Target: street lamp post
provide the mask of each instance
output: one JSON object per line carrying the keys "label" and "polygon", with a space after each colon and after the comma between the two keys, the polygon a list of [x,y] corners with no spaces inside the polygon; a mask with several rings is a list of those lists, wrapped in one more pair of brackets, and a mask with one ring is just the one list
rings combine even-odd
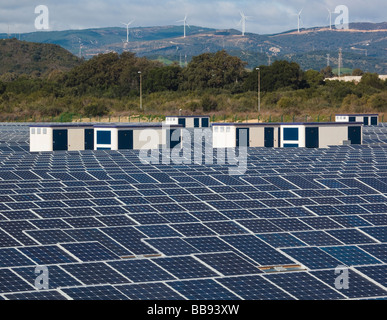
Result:
{"label": "street lamp post", "polygon": [[142,72],[140,71],[138,71],[138,73],[140,76],[140,110],[144,109],[143,108],[142,97]]}
{"label": "street lamp post", "polygon": [[261,88],[260,79],[260,68],[256,68],[258,75],[258,113],[260,113],[261,109],[261,92],[260,94],[261,89],[260,86]]}

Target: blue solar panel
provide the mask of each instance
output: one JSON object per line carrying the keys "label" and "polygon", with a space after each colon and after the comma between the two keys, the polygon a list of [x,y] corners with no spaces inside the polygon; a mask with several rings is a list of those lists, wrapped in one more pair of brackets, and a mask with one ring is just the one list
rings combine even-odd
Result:
{"label": "blue solar panel", "polygon": [[167,284],[187,298],[189,300],[240,300],[240,298],[213,280],[209,279],[202,280],[194,280],[182,281],[170,282]]}
{"label": "blue solar panel", "polygon": [[72,276],[83,283],[87,285],[110,284],[130,283],[130,280],[124,277],[120,274],[104,263],[86,263],[82,264],[74,264],[62,265],[60,266]]}
{"label": "blue solar panel", "polygon": [[[355,298],[384,296],[386,296],[386,291],[371,282],[357,273],[349,269],[349,285],[347,289],[340,290],[340,293],[350,298],[354,299]],[[311,272],[312,275],[318,278],[328,285],[333,289],[335,289],[335,285],[334,285],[336,277],[335,270],[326,270],[322,271],[315,271]]]}
{"label": "blue solar panel", "polygon": [[[79,286],[83,284],[60,268],[54,265],[54,266],[47,266],[48,274],[48,283],[49,289],[56,289],[62,287],[75,286]],[[13,271],[19,275],[23,278],[30,284],[35,287],[35,282],[37,278],[42,272],[35,273],[35,267],[24,267],[22,268],[13,268]]]}
{"label": "blue solar panel", "polygon": [[261,265],[282,265],[293,264],[294,262],[258,238],[254,236],[245,235],[247,236],[223,236],[222,239],[235,248],[256,262]]}
{"label": "blue solar panel", "polygon": [[292,233],[294,236],[301,240],[305,243],[310,246],[322,246],[337,245],[341,245],[342,243],[325,232],[323,231],[311,231],[309,232],[300,232]]}
{"label": "blue solar panel", "polygon": [[152,261],[179,279],[188,279],[209,278],[219,276],[219,275],[207,267],[203,264],[189,256],[183,257],[163,258],[155,259]]}
{"label": "blue solar panel", "polygon": [[364,234],[358,230],[354,229],[347,229],[343,230],[331,230],[327,232],[345,244],[349,245],[352,244],[360,244],[375,243],[375,241]]}
{"label": "blue solar panel", "polygon": [[320,248],[332,256],[341,261],[348,266],[361,265],[365,265],[380,264],[381,262],[368,254],[362,250],[354,246],[343,246],[339,247],[330,247]]}
{"label": "blue solar panel", "polygon": [[220,283],[229,289],[234,292],[239,296],[246,300],[293,300],[295,299],[278,287],[269,282],[261,276],[245,276],[241,277],[226,277],[215,280]]}
{"label": "blue solar panel", "polygon": [[7,299],[12,300],[47,300],[51,301],[56,300],[66,300],[68,299],[57,291],[39,291],[37,292],[27,292],[23,293],[9,294],[5,295]]}
{"label": "blue solar panel", "polygon": [[128,297],[112,286],[108,285],[103,286],[83,287],[68,288],[62,289],[64,293],[74,300],[128,300]]}
{"label": "blue solar panel", "polygon": [[381,226],[383,227],[369,227],[361,228],[362,231],[371,236],[375,239],[381,242],[387,242],[387,227]]}
{"label": "blue solar panel", "polygon": [[0,269],[0,293],[11,293],[25,291],[30,291],[34,289],[34,287],[29,284],[10,270],[8,269]]}
{"label": "blue solar panel", "polygon": [[148,282],[169,280],[173,280],[176,278],[165,271],[155,264],[150,260],[126,260],[124,261],[119,261],[109,262],[108,264],[113,268],[125,276],[129,279],[134,282]]}
{"label": "blue solar panel", "polygon": [[296,248],[282,249],[282,251],[300,263],[311,269],[326,269],[335,268],[343,263],[334,258],[318,248],[309,247],[307,248]]}
{"label": "blue solar panel", "polygon": [[146,239],[145,241],[152,246],[158,250],[162,253],[168,256],[187,255],[194,253],[198,253],[199,251],[180,238],[164,238],[160,239]]}
{"label": "blue solar panel", "polygon": [[360,248],[378,259],[381,261],[384,261],[382,262],[387,263],[387,244],[375,244],[373,245],[361,245]]}
{"label": "blue solar panel", "polygon": [[302,300],[313,300],[324,299],[322,300],[342,299],[345,297],[339,293],[315,278],[305,272],[297,272],[299,273],[284,274],[280,274],[264,275],[264,277],[275,284],[279,287],[284,290],[297,299]]}
{"label": "blue solar panel", "polygon": [[37,264],[40,265],[47,265],[52,264],[67,263],[76,262],[78,261],[60,248],[56,246],[52,245],[47,246],[25,247],[17,249],[27,256]]}
{"label": "blue solar panel", "polygon": [[90,242],[88,243],[72,243],[62,244],[61,246],[68,252],[79,259],[79,261],[95,261],[112,260],[120,258],[111,251],[99,243],[97,242]]}
{"label": "blue solar panel", "polygon": [[116,286],[116,289],[121,292],[130,299],[135,300],[185,300],[185,297],[173,290],[164,283],[151,283],[147,284],[134,284],[128,285]]}
{"label": "blue solar panel", "polygon": [[387,270],[387,265],[381,265],[379,266],[372,266],[356,267],[356,270],[360,271],[360,272],[376,282],[386,288],[387,286],[387,276],[386,278]]}

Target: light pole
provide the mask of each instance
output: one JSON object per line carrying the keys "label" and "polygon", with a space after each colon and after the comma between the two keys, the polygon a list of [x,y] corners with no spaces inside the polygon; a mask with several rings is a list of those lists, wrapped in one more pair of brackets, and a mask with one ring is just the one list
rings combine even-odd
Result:
{"label": "light pole", "polygon": [[140,110],[144,109],[143,108],[142,97],[142,72],[140,71],[138,71],[138,73],[140,76]]}
{"label": "light pole", "polygon": [[260,83],[260,68],[256,68],[258,75],[258,113],[260,113],[261,109],[261,98],[260,94],[261,96],[260,90],[261,92],[260,88],[261,84]]}

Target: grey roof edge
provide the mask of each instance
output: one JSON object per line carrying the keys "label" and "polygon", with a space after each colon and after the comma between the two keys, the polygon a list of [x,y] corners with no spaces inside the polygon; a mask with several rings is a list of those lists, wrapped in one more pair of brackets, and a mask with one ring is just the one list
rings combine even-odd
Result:
{"label": "grey roof edge", "polygon": [[361,122],[301,122],[299,123],[212,123],[212,126],[296,126],[300,125],[327,126],[346,126],[351,125],[349,126],[358,125],[363,125],[363,123]]}

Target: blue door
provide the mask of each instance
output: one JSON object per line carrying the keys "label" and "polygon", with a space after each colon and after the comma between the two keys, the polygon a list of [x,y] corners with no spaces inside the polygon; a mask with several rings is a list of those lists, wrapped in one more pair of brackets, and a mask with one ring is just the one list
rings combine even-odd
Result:
{"label": "blue door", "polygon": [[236,133],[236,147],[249,147],[249,129],[247,128],[237,128]]}
{"label": "blue door", "polygon": [[371,117],[371,125],[373,126],[377,126],[378,124],[378,117]]}
{"label": "blue door", "polygon": [[208,128],[209,126],[209,118],[202,118],[202,128]]}
{"label": "blue door", "polygon": [[362,118],[364,119],[363,122],[364,125],[367,126],[369,125],[369,118],[367,117]]}
{"label": "blue door", "polygon": [[94,150],[94,129],[85,129],[85,150]]}
{"label": "blue door", "polygon": [[68,149],[68,130],[53,130],[53,151],[67,151]]}
{"label": "blue door", "polygon": [[194,118],[194,128],[199,128],[200,126],[200,119],[198,118]]}
{"label": "blue door", "polygon": [[[173,130],[168,130],[167,133],[167,148],[173,149],[176,146],[181,143],[181,130],[179,129],[175,129]],[[176,139],[176,135],[180,136],[179,137],[178,140],[171,138],[175,131],[176,132],[175,137]]]}
{"label": "blue door", "polygon": [[361,127],[349,127],[348,130],[348,140],[350,140],[352,145],[360,145],[361,143]]}
{"label": "blue door", "polygon": [[183,126],[185,129],[186,125],[186,119],[184,118],[179,118],[178,120],[178,124]]}
{"label": "blue door", "polygon": [[311,128],[306,128],[305,132],[306,136],[306,148],[319,148],[319,128],[317,127],[309,127]]}
{"label": "blue door", "polygon": [[131,130],[122,130],[118,131],[118,149],[120,150],[124,150],[133,149],[133,131]]}
{"label": "blue door", "polygon": [[268,148],[273,148],[274,146],[274,128],[265,128],[264,133],[264,146]]}

